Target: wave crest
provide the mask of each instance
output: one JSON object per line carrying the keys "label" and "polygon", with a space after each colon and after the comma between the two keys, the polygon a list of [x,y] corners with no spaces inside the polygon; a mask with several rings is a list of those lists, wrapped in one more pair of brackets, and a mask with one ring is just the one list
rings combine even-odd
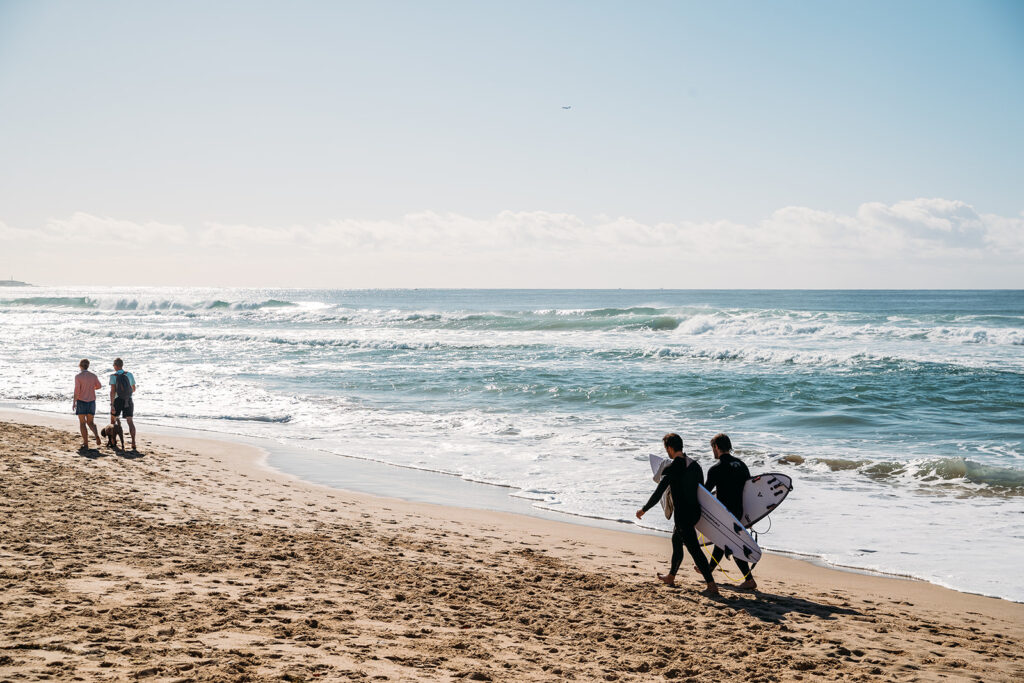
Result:
{"label": "wave crest", "polygon": [[963,457],[953,457],[922,459],[903,462],[837,458],[805,458],[793,455],[788,455],[775,460],[780,464],[804,466],[821,471],[838,472],[854,472],[876,481],[893,484],[908,483],[917,485],[946,487],[959,486],[965,489],[979,489],[993,493],[1011,495],[1024,495],[1024,470],[983,464]]}
{"label": "wave crest", "polygon": [[765,309],[712,309],[696,306],[669,307],[643,306],[619,308],[470,311],[414,310],[362,308],[319,302],[299,302],[279,299],[249,300],[119,297],[86,296],[39,296],[0,300],[0,308],[23,307],[60,310],[99,310],[155,312],[184,312],[191,315],[235,313],[242,316],[262,312],[298,322],[340,324],[357,326],[490,331],[578,331],[611,332],[625,331],[652,332],[673,343],[715,338],[743,344],[743,340],[774,340],[843,341],[869,345],[879,341],[901,342],[906,341],[975,346],[1024,346],[1024,329],[1019,318],[1005,316],[905,317],[871,315],[862,313]]}
{"label": "wave crest", "polygon": [[28,297],[0,300],[0,307],[11,307],[108,310],[117,311],[154,311],[177,310],[184,311],[207,310],[230,310],[243,311],[260,309],[293,307],[299,305],[294,302],[271,299],[260,301],[237,301],[233,302],[221,300],[189,301],[170,299],[151,299],[83,296],[79,297]]}

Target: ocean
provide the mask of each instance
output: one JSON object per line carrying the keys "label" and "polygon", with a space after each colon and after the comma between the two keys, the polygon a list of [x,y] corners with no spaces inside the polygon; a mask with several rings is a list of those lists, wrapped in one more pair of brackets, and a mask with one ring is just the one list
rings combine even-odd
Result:
{"label": "ocean", "polygon": [[[633,513],[653,491],[646,455],[661,452],[661,435],[675,430],[706,470],[713,462],[708,440],[724,430],[753,472],[783,471],[794,478],[794,492],[770,518],[756,526],[762,547],[808,556],[830,564],[915,577],[956,589],[1024,601],[1019,565],[1024,556],[1024,291],[317,290],[150,288],[5,288],[0,290],[0,401],[32,410],[69,414],[78,359],[88,357],[100,375],[121,355],[139,383],[136,404],[138,420],[268,439],[325,453],[356,457],[501,485],[538,508],[634,524]],[[668,522],[651,513],[641,524],[667,530]]]}

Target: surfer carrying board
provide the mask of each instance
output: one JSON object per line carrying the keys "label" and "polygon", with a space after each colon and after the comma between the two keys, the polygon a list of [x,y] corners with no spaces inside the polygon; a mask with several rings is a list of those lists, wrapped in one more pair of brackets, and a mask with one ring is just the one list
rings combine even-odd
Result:
{"label": "surfer carrying board", "polygon": [[[741,460],[732,455],[732,446],[730,438],[725,433],[720,433],[711,438],[710,444],[715,458],[718,462],[709,469],[706,484],[707,489],[716,493],[718,500],[738,519],[743,520],[743,491],[745,483],[750,477],[749,469]],[[745,579],[737,588],[748,590],[755,590],[757,586],[748,563],[734,555],[734,560]],[[712,568],[719,566],[726,552],[716,545],[712,554]]]}
{"label": "surfer carrying board", "polygon": [[697,498],[699,486],[704,483],[703,471],[699,464],[687,457],[683,451],[683,442],[679,434],[671,433],[663,436],[663,445],[672,462],[663,470],[658,486],[644,507],[636,511],[636,518],[641,519],[648,510],[656,505],[667,490],[671,491],[674,508],[674,530],[672,536],[673,553],[669,573],[657,577],[668,586],[675,586],[675,577],[684,557],[684,545],[707,582],[707,594],[718,595],[718,589],[712,575],[710,567],[700,547],[694,526],[700,520],[701,508]]}

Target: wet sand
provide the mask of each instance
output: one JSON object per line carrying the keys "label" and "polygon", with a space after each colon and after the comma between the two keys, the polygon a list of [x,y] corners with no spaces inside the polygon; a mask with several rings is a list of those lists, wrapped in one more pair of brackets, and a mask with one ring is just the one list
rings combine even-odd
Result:
{"label": "wet sand", "polygon": [[514,515],[392,500],[311,485],[264,468],[260,450],[227,442],[141,434],[139,454],[121,454],[106,448],[80,453],[77,425],[48,418],[29,419],[2,414],[0,441],[0,681],[43,680],[545,680],[964,680],[1005,681],[1024,679],[1024,605],[956,592],[920,582],[837,571],[770,554],[756,569],[761,593],[739,592],[723,578],[721,599],[703,596],[698,574],[681,573],[680,587],[672,590],[652,580],[668,564],[669,539]]}

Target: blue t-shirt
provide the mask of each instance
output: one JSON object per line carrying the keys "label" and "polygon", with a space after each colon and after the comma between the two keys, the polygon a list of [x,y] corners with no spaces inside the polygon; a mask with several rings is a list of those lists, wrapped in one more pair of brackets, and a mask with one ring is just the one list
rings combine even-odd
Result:
{"label": "blue t-shirt", "polygon": [[123,374],[127,375],[130,385],[134,388],[136,384],[134,377],[130,372],[124,370],[120,370],[109,376],[111,377],[109,382],[110,386],[116,386],[117,377],[119,374]]}

